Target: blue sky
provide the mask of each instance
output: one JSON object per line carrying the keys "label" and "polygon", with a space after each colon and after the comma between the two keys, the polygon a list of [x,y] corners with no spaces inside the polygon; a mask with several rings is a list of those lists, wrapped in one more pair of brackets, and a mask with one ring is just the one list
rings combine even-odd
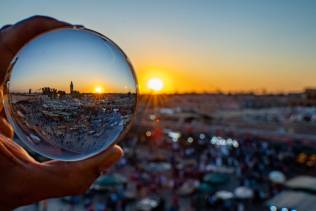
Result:
{"label": "blue sky", "polygon": [[110,42],[90,32],[80,30],[66,29],[54,31],[39,37],[33,40],[21,50],[13,67],[10,83],[10,87],[11,91],[27,92],[31,89],[36,92],[44,87],[48,87],[69,92],[69,86],[71,81],[73,81],[75,90],[82,92],[94,93],[98,86],[105,92],[136,92],[136,83],[125,56]]}
{"label": "blue sky", "polygon": [[66,1],[56,0],[52,1],[44,0],[40,1],[30,0],[26,1],[8,0],[2,0],[0,10],[0,25],[12,23],[35,14],[46,15],[76,24],[81,24],[108,36],[122,47],[133,63],[139,79],[141,90],[146,91],[145,82],[151,77],[162,77],[166,84],[166,91],[201,91],[218,89],[227,90],[253,90],[266,89],[271,91],[294,90],[300,90],[306,86],[316,86],[316,1],[308,0],[243,0],[237,1],[215,0],[170,0],[152,1],[146,0],[124,1],[120,0],[112,1]]}

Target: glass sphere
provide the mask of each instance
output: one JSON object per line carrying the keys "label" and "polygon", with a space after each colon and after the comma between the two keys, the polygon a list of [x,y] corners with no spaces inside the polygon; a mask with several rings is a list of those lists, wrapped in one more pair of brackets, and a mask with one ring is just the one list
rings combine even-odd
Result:
{"label": "glass sphere", "polygon": [[4,88],[4,105],[6,114],[22,144],[41,155],[52,159],[73,161],[87,158],[97,154],[107,149],[123,136],[134,116],[137,98],[137,81],[131,64],[121,49],[111,40],[89,29],[64,28],[45,33],[33,39],[22,48],[11,62]]}

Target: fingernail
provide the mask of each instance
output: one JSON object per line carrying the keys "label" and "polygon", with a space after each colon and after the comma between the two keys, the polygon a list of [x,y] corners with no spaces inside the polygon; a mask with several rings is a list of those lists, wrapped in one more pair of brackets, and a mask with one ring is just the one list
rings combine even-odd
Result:
{"label": "fingernail", "polygon": [[122,153],[118,147],[117,146],[113,146],[109,151],[109,152],[105,154],[107,154],[104,158],[102,162],[103,162],[103,165],[100,166],[99,172],[101,172],[107,169],[115,163],[122,157]]}

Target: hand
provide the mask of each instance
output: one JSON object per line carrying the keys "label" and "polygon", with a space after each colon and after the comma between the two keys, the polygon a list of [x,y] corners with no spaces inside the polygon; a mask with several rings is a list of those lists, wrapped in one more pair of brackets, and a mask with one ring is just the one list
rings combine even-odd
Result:
{"label": "hand", "polygon": [[[82,161],[74,162],[51,161],[40,163],[35,160],[21,147],[12,141],[14,132],[11,126],[7,121],[4,115],[2,101],[0,107],[1,114],[0,119],[0,185],[1,189],[0,194],[0,210],[9,210],[22,205],[29,204],[47,198],[78,194],[83,193],[100,174],[114,164],[123,154],[122,149],[116,145],[104,152],[91,158]],[[38,16],[34,16],[11,26],[6,26],[1,29],[0,34],[0,82],[2,85],[7,70],[11,60],[23,45],[39,34],[55,29],[65,27],[72,27],[67,23],[58,21],[48,17]]]}

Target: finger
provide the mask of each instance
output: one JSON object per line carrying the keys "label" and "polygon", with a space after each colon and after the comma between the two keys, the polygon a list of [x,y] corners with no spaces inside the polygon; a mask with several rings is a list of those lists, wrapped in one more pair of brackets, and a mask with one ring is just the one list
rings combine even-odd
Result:
{"label": "finger", "polygon": [[115,145],[108,150],[93,157],[79,162],[74,164],[75,165],[81,166],[82,170],[85,171],[89,169],[91,170],[94,169],[97,173],[99,177],[99,174],[110,167],[118,161],[123,155],[123,151],[120,146],[116,145]]}
{"label": "finger", "polygon": [[11,139],[12,139],[14,135],[14,131],[12,127],[5,118],[1,117],[0,118],[0,130],[1,134],[2,134],[7,137]]}
{"label": "finger", "polygon": [[[9,138],[12,139],[14,135],[14,131],[11,125],[6,119],[6,117],[5,112],[3,108],[3,104],[4,103],[0,102],[0,133]],[[1,89],[0,91],[0,100],[4,99],[3,98],[3,95]]]}
{"label": "finger", "polygon": [[[11,139],[12,139],[14,135],[14,131],[13,128],[9,122],[7,121],[5,111],[3,105],[4,104],[0,102],[0,133],[1,133],[5,136]],[[3,100],[3,94],[1,90],[0,91],[0,100],[4,101]]]}
{"label": "finger", "polygon": [[0,134],[0,138],[3,145],[8,151],[9,152],[14,156],[14,160],[11,160],[21,165],[23,165],[31,163],[37,163],[37,161],[28,154],[25,149],[24,149],[16,143],[11,139]]}
{"label": "finger", "polygon": [[78,194],[83,193],[100,174],[103,171],[107,169],[117,162],[121,158],[123,154],[122,150],[119,146],[115,145],[108,150],[102,153],[91,158],[85,160],[72,162],[54,161],[47,162],[42,164],[44,166],[43,171],[46,175],[43,177],[47,179],[43,182],[45,182],[47,189],[51,189],[51,194],[58,196],[70,194]]}
{"label": "finger", "polygon": [[2,161],[9,160],[10,163],[14,165],[15,165],[20,162],[19,161],[14,155],[8,148],[5,143],[5,140],[8,138],[4,136],[3,137],[0,133],[0,158]]}
{"label": "finger", "polygon": [[74,170],[84,172],[89,172],[95,174],[99,174],[99,173],[113,165],[117,160],[121,158],[123,154],[123,150],[118,145],[114,145],[114,146],[104,152],[90,158],[84,160],[72,162],[56,161],[52,161],[46,162],[46,164],[65,167],[71,169],[69,170]]}

